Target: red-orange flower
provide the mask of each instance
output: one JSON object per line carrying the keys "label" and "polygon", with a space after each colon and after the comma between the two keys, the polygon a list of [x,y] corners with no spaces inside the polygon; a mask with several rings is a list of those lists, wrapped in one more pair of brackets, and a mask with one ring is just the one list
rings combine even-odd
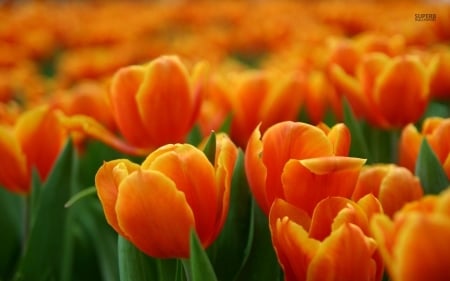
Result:
{"label": "red-orange flower", "polygon": [[141,250],[148,255],[161,258],[174,257],[189,257],[189,233],[191,228],[195,229],[203,246],[207,247],[214,241],[223,225],[228,211],[231,178],[237,154],[237,149],[228,137],[218,137],[215,164],[211,164],[203,152],[190,144],[169,144],[161,147],[151,153],[140,166],[125,159],[120,159],[107,162],[98,170],[95,181],[98,193],[108,223],[120,234],[133,243]]}
{"label": "red-orange flower", "polygon": [[55,111],[49,109],[48,107],[42,106],[33,109],[22,114],[17,121],[14,127],[0,125],[0,165],[2,168],[0,172],[0,184],[11,191],[15,192],[26,193],[30,190],[31,184],[31,171],[35,167],[42,181],[45,180],[50,172],[56,159],[60,152],[67,138],[67,133],[64,127],[60,123]]}
{"label": "red-orange flower", "polygon": [[259,127],[255,129],[249,140],[245,154],[245,169],[250,188],[262,210],[267,214],[272,203],[277,198],[283,198],[306,209],[308,213],[312,212],[316,203],[327,196],[345,196],[350,197],[353,191],[359,171],[365,161],[364,159],[345,157],[342,153],[347,153],[350,142],[350,135],[348,130],[343,124],[339,124],[325,131],[318,127],[305,123],[286,121],[277,124],[271,127],[260,137]]}
{"label": "red-orange flower", "polygon": [[379,214],[375,215],[371,221],[371,228],[374,238],[377,242],[381,253],[389,273],[390,280],[397,281],[416,280],[414,281],[429,280],[450,280],[450,249],[448,240],[450,236],[450,190],[447,189],[439,195],[429,195],[422,198],[421,200],[409,203],[401,210],[396,214],[392,220],[387,216]]}
{"label": "red-orange flower", "polygon": [[199,92],[194,87],[187,70],[178,57],[174,56],[161,56],[144,66],[136,65],[125,67],[116,72],[112,80],[109,95],[113,113],[120,132],[133,145],[144,148],[153,148],[167,143],[182,142],[192,127],[196,119],[200,103]]}
{"label": "red-orange flower", "polygon": [[403,128],[399,144],[399,164],[407,168],[412,171],[414,171],[422,140],[426,139],[437,157],[448,177],[450,180],[450,118],[430,117],[423,121],[421,132],[420,133],[412,123]]}
{"label": "red-orange flower", "polygon": [[378,165],[367,166],[363,167],[359,176],[352,198],[357,200],[370,193],[377,197],[383,207],[384,213],[391,217],[408,202],[420,199],[423,195],[423,190],[421,185],[419,179],[406,168],[397,166],[394,164],[376,164]]}
{"label": "red-orange flower", "polygon": [[381,206],[373,195],[367,195],[360,202],[356,203],[348,199],[340,197],[329,197],[321,201],[316,207],[312,216],[281,199],[275,200],[271,208],[269,218],[272,240],[279,262],[284,270],[285,281],[308,280],[381,280],[383,269],[383,263],[376,249],[376,244],[369,234],[369,219],[373,214],[381,212]]}
{"label": "red-orange flower", "polygon": [[[362,58],[358,66],[357,73],[353,76],[349,75],[338,65],[332,65],[330,73],[331,77],[339,91],[344,94],[349,101],[357,116],[364,117],[372,124],[384,128],[390,128],[401,127],[411,122],[417,121],[424,113],[428,104],[429,94],[429,84],[428,75],[425,67],[418,57],[410,55],[399,56],[391,58],[381,53],[369,53]],[[407,79],[408,83],[404,83]]]}

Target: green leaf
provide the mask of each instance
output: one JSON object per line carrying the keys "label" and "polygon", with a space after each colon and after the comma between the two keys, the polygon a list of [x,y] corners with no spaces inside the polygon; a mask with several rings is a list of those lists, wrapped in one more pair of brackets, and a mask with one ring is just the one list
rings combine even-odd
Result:
{"label": "green leaf", "polygon": [[70,207],[78,201],[84,198],[89,196],[94,195],[97,193],[96,187],[94,185],[93,187],[87,188],[82,190],[71,197],[69,201],[65,203],[64,207],[68,208],[69,207]]}
{"label": "green leaf", "polygon": [[190,256],[189,261],[187,264],[190,268],[186,269],[191,278],[188,280],[196,281],[200,280],[217,281],[217,278],[214,271],[209,259],[200,242],[195,231],[192,228],[190,236]]}
{"label": "green leaf", "polygon": [[216,134],[213,130],[210,135],[204,148],[203,151],[212,165],[214,166],[215,164],[216,145]]}
{"label": "green leaf", "polygon": [[254,225],[254,234],[252,235],[251,245],[250,253],[247,261],[235,281],[241,281],[278,280],[283,280],[283,275],[280,267],[272,244],[270,232],[268,224],[268,219],[256,203],[253,203]]}
{"label": "green leaf", "polygon": [[418,176],[424,189],[424,194],[437,194],[439,193],[450,185],[450,183],[437,157],[431,148],[426,139],[423,139],[421,144],[418,158],[416,163],[415,172],[416,176]]}
{"label": "green leaf", "polygon": [[130,242],[121,236],[119,234],[118,241],[119,271],[121,281],[159,281],[182,280],[179,275],[180,273],[178,261],[174,259],[158,259],[150,257],[145,254],[138,249]]}
{"label": "green leaf", "polygon": [[23,223],[25,198],[22,196],[11,192],[0,186],[0,223],[1,227],[0,236],[0,242],[1,246],[0,255],[0,280],[10,280],[13,274],[19,260],[22,244],[22,237],[24,229]]}
{"label": "green leaf", "polygon": [[203,138],[202,133],[198,124],[196,124],[191,130],[188,135],[186,139],[186,142],[195,146],[196,146],[201,142]]}
{"label": "green leaf", "polygon": [[372,159],[369,154],[369,151],[366,140],[365,141],[363,131],[360,124],[354,115],[350,105],[347,100],[344,99],[343,105],[344,107],[344,122],[349,129],[351,133],[351,146],[349,156],[356,157],[365,158],[369,160]]}
{"label": "green leaf", "polygon": [[21,262],[18,270],[15,275],[15,280],[31,280],[36,281],[53,279],[60,281],[66,257],[63,250],[65,246],[66,237],[67,210],[63,205],[69,198],[71,192],[72,178],[74,171],[75,164],[74,149],[71,141],[68,141],[64,149],[57,160],[51,173],[47,181],[42,187],[40,191],[39,202],[33,212],[36,212],[34,218]]}
{"label": "green leaf", "polygon": [[229,133],[231,129],[232,118],[232,114],[230,112],[230,115],[229,113],[220,127],[218,131],[219,132],[221,132],[229,134]]}
{"label": "green leaf", "polygon": [[230,205],[227,219],[221,232],[216,241],[206,250],[219,280],[233,280],[245,262],[249,253],[246,249],[251,232],[252,222],[252,217],[251,194],[248,187],[244,166],[244,154],[240,149],[238,156],[232,179],[230,197]]}

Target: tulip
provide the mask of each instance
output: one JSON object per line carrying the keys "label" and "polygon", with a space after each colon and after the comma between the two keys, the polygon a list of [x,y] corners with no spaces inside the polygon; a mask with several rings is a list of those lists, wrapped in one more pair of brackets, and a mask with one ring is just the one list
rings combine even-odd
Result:
{"label": "tulip", "polygon": [[396,211],[400,210],[406,203],[420,199],[423,195],[423,189],[418,178],[407,169],[393,164],[376,164],[378,165],[367,166],[363,167],[360,174],[352,197],[354,200],[358,200],[367,194],[372,194],[377,197],[383,207],[384,213],[389,216],[392,217]]}
{"label": "tulip", "polygon": [[414,172],[422,140],[426,139],[442,166],[448,178],[450,179],[450,146],[447,144],[450,137],[450,118],[430,117],[423,121],[421,132],[420,133],[413,124],[410,124],[403,129],[401,135],[399,143],[399,165],[403,166]]}
{"label": "tulip", "polygon": [[326,196],[341,196],[350,197],[353,191],[359,171],[366,160],[342,156],[348,149],[350,141],[350,135],[347,128],[341,124],[336,125],[326,133],[323,129],[304,123],[287,121],[276,124],[266,131],[261,140],[259,126],[255,129],[250,138],[245,153],[245,169],[250,188],[258,204],[267,215],[271,205],[276,198],[280,198],[300,204],[310,213],[313,209],[315,204]]}
{"label": "tulip", "polygon": [[200,103],[199,91],[195,90],[186,68],[177,56],[161,56],[143,66],[134,65],[122,68],[115,73],[112,79],[109,95],[114,117],[120,131],[128,142],[135,146],[143,148],[153,148],[167,143],[182,142],[192,127],[196,119]]}
{"label": "tulip", "polygon": [[212,164],[201,150],[189,144],[167,144],[155,150],[139,165],[124,159],[119,159],[107,162],[98,170],[95,179],[98,194],[108,223],[122,236],[132,242],[135,246],[148,255],[159,258],[180,257],[185,258],[189,256],[189,232],[194,228],[204,248],[214,241],[223,225],[228,211],[231,178],[237,155],[237,149],[228,137],[218,137],[217,141],[215,163]]}
{"label": "tulip", "polygon": [[[286,281],[309,280],[381,280],[383,269],[382,261],[376,249],[376,243],[368,234],[369,218],[375,214],[381,211],[381,207],[375,197],[368,195],[360,202],[356,203],[348,199],[340,197],[329,197],[323,200],[316,206],[312,218],[303,210],[280,199],[275,200],[270,210],[269,221],[272,240],[279,262],[282,267]],[[373,210],[368,214],[366,210]]]}
{"label": "tulip", "polygon": [[437,195],[428,195],[417,201],[409,203],[402,208],[392,219],[385,215],[378,214],[373,216],[370,224],[374,239],[377,241],[382,256],[386,265],[389,274],[390,280],[394,281],[413,280],[417,281],[424,280],[450,280],[450,250],[448,239],[450,236],[450,213],[448,208],[450,200],[450,190],[448,189]]}
{"label": "tulip", "polygon": [[236,90],[231,92],[230,99],[231,109],[233,113],[231,127],[231,136],[236,143],[244,148],[252,132],[257,125],[261,122],[261,130],[264,131],[269,127],[279,122],[296,119],[303,100],[302,94],[303,88],[302,76],[297,73],[282,74],[274,72],[264,71],[250,71],[240,74],[233,80],[236,84]]}
{"label": "tulip", "polygon": [[[356,75],[352,76],[346,73],[339,65],[332,65],[330,72],[331,77],[339,91],[343,93],[349,101],[357,116],[366,118],[372,124],[383,129],[402,127],[409,123],[418,121],[425,111],[429,100],[429,81],[427,72],[424,65],[417,56],[399,56],[391,58],[381,53],[369,53],[362,58],[357,68]],[[399,112],[399,108],[404,109]],[[403,82],[407,79],[408,83]]]}
{"label": "tulip", "polygon": [[0,125],[0,165],[3,169],[0,173],[0,184],[12,192],[27,193],[30,191],[31,183],[31,170],[35,168],[41,180],[45,181],[51,170],[55,161],[63,147],[67,138],[67,133],[64,127],[60,123],[55,111],[51,110],[46,106],[40,106],[21,114],[14,127]]}

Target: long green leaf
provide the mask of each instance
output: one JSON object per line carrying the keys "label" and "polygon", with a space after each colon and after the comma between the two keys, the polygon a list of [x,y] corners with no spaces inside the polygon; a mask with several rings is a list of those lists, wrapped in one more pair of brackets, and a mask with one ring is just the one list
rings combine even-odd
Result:
{"label": "long green leaf", "polygon": [[25,197],[12,193],[0,186],[0,224],[1,228],[0,235],[0,242],[1,246],[0,255],[0,280],[10,280],[13,274],[19,260],[22,245],[23,225],[24,207]]}
{"label": "long green leaf", "polygon": [[42,187],[40,191],[39,202],[33,212],[37,212],[33,216],[34,218],[27,241],[25,251],[18,270],[15,276],[15,280],[31,280],[35,281],[46,280],[61,280],[61,275],[63,270],[64,258],[64,251],[66,236],[67,209],[64,208],[64,204],[69,198],[71,191],[72,178],[74,171],[74,149],[71,141],[68,141],[64,149],[57,160],[51,173],[47,181]]}
{"label": "long green leaf", "polygon": [[190,256],[189,260],[191,279],[189,280],[196,281],[218,281],[214,271],[209,259],[200,242],[195,231],[196,230],[191,230],[190,241]]}
{"label": "long green leaf", "polygon": [[254,221],[254,233],[252,237],[250,254],[247,261],[235,281],[251,281],[266,280],[281,281],[283,276],[272,243],[267,218],[260,208],[254,202],[253,206]]}
{"label": "long green leaf", "polygon": [[120,236],[119,235],[118,240],[119,273],[121,281],[160,281],[181,280],[179,274],[179,265],[177,260],[173,259],[159,259],[150,257],[143,253],[127,240]]}
{"label": "long green leaf", "polygon": [[344,109],[344,122],[349,129],[351,133],[351,146],[349,156],[355,157],[366,158],[369,162],[372,158],[370,156],[369,151],[366,140],[365,140],[363,132],[361,125],[354,115],[350,105],[345,99],[343,103]]}
{"label": "long green leaf", "polygon": [[207,252],[219,280],[233,280],[248,257],[249,251],[245,251],[251,232],[252,222],[251,224],[252,216],[251,195],[249,191],[244,168],[244,156],[242,150],[239,150],[238,158],[236,164],[233,174],[231,186],[230,205],[226,222],[219,236],[214,243],[208,248]]}
{"label": "long green leaf", "polygon": [[415,173],[419,178],[424,189],[424,194],[437,194],[446,188],[449,187],[450,183],[437,157],[431,148],[426,139],[424,139],[421,144],[418,158],[416,164]]}
{"label": "long green leaf", "polygon": [[209,137],[203,150],[203,151],[212,165],[215,165],[216,144],[216,133],[213,131],[212,131]]}

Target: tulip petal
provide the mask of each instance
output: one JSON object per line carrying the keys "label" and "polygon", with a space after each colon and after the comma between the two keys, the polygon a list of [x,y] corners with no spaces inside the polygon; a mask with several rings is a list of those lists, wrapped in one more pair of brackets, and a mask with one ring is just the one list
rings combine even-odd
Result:
{"label": "tulip petal", "polygon": [[45,180],[50,172],[57,157],[62,149],[67,138],[67,134],[64,127],[60,123],[56,113],[47,107],[44,106],[33,109],[22,114],[15,126],[15,134],[24,154],[26,155],[29,169],[35,166],[42,180]]}
{"label": "tulip petal", "polygon": [[415,169],[416,161],[418,157],[421,144],[423,137],[418,131],[416,127],[412,123],[403,128],[400,138],[399,145],[399,165],[405,167],[414,173]]}
{"label": "tulip petal", "polygon": [[342,123],[341,123],[334,125],[327,134],[328,137],[330,141],[333,145],[334,155],[339,156],[348,156],[350,150],[351,136],[350,131],[346,125]]}
{"label": "tulip petal", "polygon": [[399,235],[394,254],[395,264],[393,268],[392,276],[394,280],[450,280],[450,269],[448,266],[450,263],[450,247],[448,241],[448,237],[450,237],[450,218],[438,215],[425,217],[427,216],[411,214],[405,223]]}
{"label": "tulip petal", "polygon": [[374,240],[364,235],[360,228],[352,224],[348,223],[343,225],[332,232],[330,236],[325,239],[311,262],[308,273],[308,280],[334,280],[338,281],[359,280],[373,280],[376,273],[376,264],[372,257],[376,249],[376,244]]}
{"label": "tulip petal", "polygon": [[143,164],[142,168],[160,172],[172,180],[178,189],[184,193],[187,201],[195,217],[197,234],[205,247],[212,242],[212,235],[217,232],[215,228],[218,219],[222,213],[222,209],[218,209],[223,203],[224,192],[219,194],[220,191],[216,185],[215,170],[203,152],[191,145],[185,144],[178,144],[174,145],[165,145],[162,149],[167,151],[161,155],[158,150],[156,153],[160,155],[150,163]]}
{"label": "tulip petal", "polygon": [[195,227],[195,219],[183,192],[178,190],[174,182],[160,172],[140,169],[126,177],[120,184],[116,208],[118,222],[120,227],[130,240],[142,251],[148,255],[160,258],[182,257],[187,258],[189,255],[189,236],[191,228]]}
{"label": "tulip petal", "polygon": [[195,104],[194,103],[194,95],[192,93],[187,70],[178,58],[174,56],[162,56],[149,64],[146,68],[143,80],[136,97],[137,106],[145,128],[156,146],[168,143],[178,142],[182,141],[190,129],[192,125]]}
{"label": "tulip petal", "polygon": [[253,132],[250,137],[245,151],[245,170],[250,189],[258,204],[261,209],[267,214],[269,213],[270,204],[266,196],[265,184],[267,175],[267,171],[261,157],[263,146],[261,139],[261,134],[258,126]]}
{"label": "tulip petal", "polygon": [[31,184],[31,178],[27,168],[26,156],[23,154],[19,145],[13,134],[13,131],[6,127],[0,125],[0,168],[0,185],[13,192],[26,193],[30,190]]}
{"label": "tulip petal", "polygon": [[105,215],[107,221],[117,232],[126,237],[126,235],[119,226],[116,213],[116,204],[119,184],[130,174],[139,169],[139,166],[126,159],[119,159],[106,162],[99,168],[95,177],[95,183],[99,199],[102,204]]}
{"label": "tulip petal", "polygon": [[300,160],[289,160],[285,166],[282,176],[283,187],[287,201],[305,210],[308,214],[312,214],[316,204],[326,197],[333,196],[340,196],[349,198],[353,192],[360,169],[366,160],[360,158],[340,157],[324,157]]}
{"label": "tulip petal", "polygon": [[286,121],[277,124],[269,128],[265,133],[263,137],[263,148],[262,159],[267,169],[266,190],[266,194],[268,202],[272,202],[276,197],[285,198],[285,192],[281,180],[282,173],[286,163],[290,159],[302,159],[325,156],[331,156],[333,153],[333,147],[326,135],[322,130],[314,126],[305,123]]}
{"label": "tulip petal", "polygon": [[281,218],[272,217],[270,224],[271,226],[272,240],[279,262],[283,268],[284,276],[286,281],[292,281],[307,280],[306,275],[311,261],[319,248],[320,242],[314,239],[309,238],[306,230],[301,226],[290,220],[288,216],[285,216]]}
{"label": "tulip petal", "polygon": [[[406,56],[393,59],[380,74],[377,78],[373,89],[373,95],[374,103],[381,114],[392,126],[399,127],[418,120],[424,113],[428,103],[429,84],[428,82],[425,68],[418,59]],[[399,108],[403,109],[399,113]],[[407,83],[404,82],[407,78]]]}
{"label": "tulip petal", "polygon": [[128,66],[117,71],[112,78],[109,95],[111,106],[117,124],[122,134],[131,144],[142,147],[146,147],[153,143],[153,139],[151,139],[149,134],[144,129],[144,125],[138,110],[138,106],[136,102],[136,95],[144,78],[144,68],[141,66]]}

